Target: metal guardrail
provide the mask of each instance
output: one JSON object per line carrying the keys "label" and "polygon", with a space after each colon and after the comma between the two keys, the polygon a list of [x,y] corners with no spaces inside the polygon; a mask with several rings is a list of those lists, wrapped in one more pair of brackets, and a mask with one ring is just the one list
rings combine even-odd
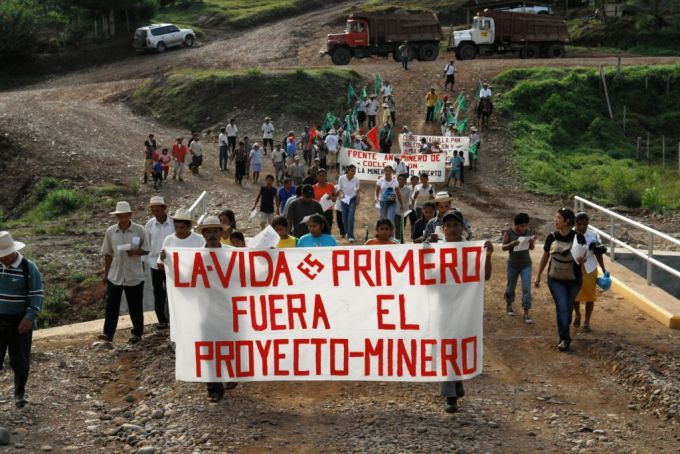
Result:
{"label": "metal guardrail", "polygon": [[[655,266],[669,273],[680,279],[680,271],[674,269],[654,258],[654,239],[659,238],[674,244],[680,247],[680,240],[658,231],[638,222],[632,220],[578,196],[574,196],[574,208],[576,212],[583,211],[585,206],[592,208],[609,217],[609,233],[592,226],[588,226],[602,237],[609,240],[610,258],[613,263],[615,260],[615,246],[617,245],[629,251],[634,255],[646,261],[647,267],[646,274],[647,284],[652,285],[653,267]],[[624,242],[616,238],[615,224],[615,220],[623,222],[648,234],[647,249],[647,254],[643,253]]]}
{"label": "metal guardrail", "polygon": [[193,219],[197,220],[197,223],[201,223],[208,213],[208,204],[209,194],[204,190],[201,194],[191,206],[189,209]]}

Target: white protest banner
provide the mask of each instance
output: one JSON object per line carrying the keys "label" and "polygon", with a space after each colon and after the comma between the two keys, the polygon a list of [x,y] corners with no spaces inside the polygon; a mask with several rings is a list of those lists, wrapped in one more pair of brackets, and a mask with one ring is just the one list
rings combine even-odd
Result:
{"label": "white protest banner", "polygon": [[463,151],[465,160],[465,166],[469,166],[469,151],[470,141],[469,137],[459,136],[460,137],[434,136],[430,136],[410,134],[399,134],[399,142],[402,153],[418,154],[420,149],[422,139],[425,138],[427,143],[431,144],[437,141],[442,151],[446,154],[447,160],[453,157],[453,151]]}
{"label": "white protest banner", "polygon": [[[388,154],[375,151],[366,151],[347,148],[342,148],[339,153],[338,158],[342,174],[348,165],[355,165],[357,170],[356,175],[361,181],[376,181],[383,175],[385,165],[391,165],[395,168],[394,154]],[[398,155],[408,166],[411,175],[419,175],[423,172],[427,172],[429,176],[429,181],[434,183],[445,182],[446,178],[446,156],[443,154],[406,154]]]}
{"label": "white protest banner", "polygon": [[166,268],[168,294],[173,322],[171,328],[176,347],[176,379],[196,382],[320,380],[407,381],[432,382],[469,379],[481,373],[483,361],[483,305],[485,254],[482,241],[473,242],[409,245],[255,250],[243,248],[168,249]]}

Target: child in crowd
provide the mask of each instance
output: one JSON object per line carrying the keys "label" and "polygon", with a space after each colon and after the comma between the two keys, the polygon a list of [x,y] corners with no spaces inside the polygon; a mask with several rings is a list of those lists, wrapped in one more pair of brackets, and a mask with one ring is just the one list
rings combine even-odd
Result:
{"label": "child in crowd", "polygon": [[171,162],[172,162],[172,158],[167,148],[163,148],[160,157],[161,162],[162,166],[163,178],[165,180],[167,180]]}
{"label": "child in crowd", "polygon": [[265,180],[265,186],[262,186],[251,210],[256,210],[258,202],[260,202],[259,219],[260,217],[260,228],[263,229],[272,222],[275,216],[279,211],[279,200],[277,196],[277,189],[273,186],[274,182],[274,176],[270,175],[266,175]]}
{"label": "child in crowd", "polygon": [[506,304],[507,315],[514,316],[515,313],[512,305],[515,299],[515,291],[518,278],[521,277],[522,284],[522,295],[523,319],[525,323],[532,324],[533,322],[529,314],[532,302],[531,288],[532,266],[530,251],[535,249],[535,240],[529,229],[529,215],[525,213],[518,213],[514,218],[513,227],[503,233],[503,238],[502,251],[509,251],[507,266],[507,282],[504,296]]}
{"label": "child in crowd", "polygon": [[429,175],[423,171],[420,176],[420,184],[416,185],[412,197],[414,201],[414,205],[417,219],[420,219],[422,216],[422,209],[425,202],[434,198],[434,186],[429,184]]}
{"label": "child in crowd", "polygon": [[232,246],[238,248],[244,248],[246,247],[245,238],[242,232],[237,231],[233,231],[230,235],[230,239],[231,243]]}
{"label": "child in crowd", "polygon": [[335,239],[331,234],[327,223],[325,217],[319,214],[314,214],[304,218],[302,222],[306,223],[309,233],[302,236],[298,241],[297,247],[330,247],[337,246],[337,243]]}
{"label": "child in crowd", "polygon": [[413,229],[412,234],[412,239],[414,243],[422,243],[424,240],[424,234],[425,228],[430,220],[434,218],[436,214],[436,208],[435,203],[431,201],[426,201],[421,209],[421,216],[416,222]]}
{"label": "child in crowd", "polygon": [[278,216],[274,218],[271,224],[272,228],[276,231],[280,238],[280,240],[276,247],[277,248],[293,248],[297,247],[298,239],[295,237],[288,234],[289,229],[288,226],[288,222],[286,218],[282,216]]}
{"label": "child in crowd", "polygon": [[398,186],[398,190],[400,193],[400,199],[398,200],[394,223],[395,235],[393,237],[403,245],[405,240],[405,236],[404,232],[407,220],[407,216],[406,213],[411,210],[411,201],[412,197],[411,186],[406,184],[407,183],[408,173],[397,175]]}
{"label": "child in crowd", "polygon": [[597,265],[599,264],[604,274],[606,270],[603,259],[603,255],[605,251],[598,234],[589,228],[589,216],[584,212],[578,212],[575,217],[575,225],[574,230],[585,237],[587,250],[585,261],[581,266],[582,272],[582,284],[580,290],[575,299],[574,305],[575,317],[573,324],[575,328],[581,326],[581,318],[580,303],[585,302],[585,318],[582,331],[587,332],[591,331],[590,322],[596,299]]}
{"label": "child in crowd", "polygon": [[154,161],[153,168],[153,173],[154,189],[158,189],[162,188],[163,174],[163,163],[159,155],[158,158]]}
{"label": "child in crowd", "polygon": [[236,224],[235,215],[232,210],[226,209],[221,212],[218,217],[220,222],[224,227],[222,233],[221,239],[221,243],[225,245],[232,245],[230,238],[231,233],[235,231],[237,227]]}
{"label": "child in crowd", "polygon": [[[442,226],[445,242],[459,242],[464,241],[463,232],[465,231],[464,218],[461,212],[454,209],[446,212],[442,217]],[[446,398],[445,411],[451,413],[458,411],[458,399],[463,397],[465,393],[462,381],[449,381],[441,383],[441,395]],[[484,279],[488,281],[490,279],[492,271],[491,256],[493,252],[493,247],[490,241],[487,240],[484,245],[486,252],[486,257],[484,273]]]}
{"label": "child in crowd", "polygon": [[393,245],[399,243],[393,239],[395,228],[393,223],[389,219],[383,218],[377,221],[376,226],[376,231],[375,238],[370,239],[364,244],[369,245]]}

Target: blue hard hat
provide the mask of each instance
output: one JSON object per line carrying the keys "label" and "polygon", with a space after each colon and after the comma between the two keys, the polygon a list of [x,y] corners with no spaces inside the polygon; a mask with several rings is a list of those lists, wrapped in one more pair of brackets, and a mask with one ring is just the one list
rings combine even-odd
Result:
{"label": "blue hard hat", "polygon": [[597,278],[597,285],[604,291],[606,291],[610,289],[612,282],[609,272],[605,272],[604,275]]}

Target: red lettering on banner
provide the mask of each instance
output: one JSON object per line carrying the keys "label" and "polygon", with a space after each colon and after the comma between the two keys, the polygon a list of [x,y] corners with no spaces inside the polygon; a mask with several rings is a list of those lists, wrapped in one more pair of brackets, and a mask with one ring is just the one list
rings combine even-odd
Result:
{"label": "red lettering on banner", "polygon": [[[349,259],[350,251],[346,250],[333,250],[332,254],[333,284],[335,287],[339,286],[339,276],[341,271],[350,271],[349,263]],[[340,258],[344,259],[342,263],[340,263]]]}
{"label": "red lettering on banner", "polygon": [[[440,353],[441,351],[441,356],[442,376],[448,376],[448,367],[447,363],[451,364],[455,375],[460,376],[460,370],[457,363],[457,353],[458,344],[457,339],[443,339],[441,342]],[[447,347],[450,347],[450,351],[447,351]]]}
{"label": "red lettering on banner", "polygon": [[231,254],[228,262],[226,271],[224,273],[220,263],[215,252],[211,251],[209,254],[211,258],[214,268],[223,288],[229,288],[229,283],[233,270],[237,255],[238,254]]}
{"label": "red lettering on banner", "polygon": [[388,339],[387,344],[387,375],[392,377],[393,373],[394,343],[393,339]]}
{"label": "red lettering on banner", "polygon": [[[276,316],[283,313],[283,309],[276,308],[276,300],[284,300],[284,295],[269,295],[269,305],[270,327],[271,330],[284,330],[286,327],[286,325],[282,325],[277,323]],[[261,296],[262,299],[265,296]]]}
{"label": "red lettering on banner", "polygon": [[375,259],[373,268],[374,270],[375,282],[378,287],[382,286],[382,276],[381,251],[376,249],[375,254]]}
{"label": "red lettering on banner", "polygon": [[377,318],[377,322],[378,329],[387,330],[396,330],[396,325],[391,323],[385,323],[383,320],[383,315],[389,314],[389,309],[383,309],[383,301],[389,301],[394,300],[394,295],[376,295],[377,305],[377,312],[376,310]]}
{"label": "red lettering on banner", "polygon": [[179,252],[173,252],[173,260],[174,282],[174,286],[179,288],[191,286],[189,282],[181,282],[180,278],[179,267]]}
{"label": "red lettering on banner", "polygon": [[[199,341],[195,343],[195,362],[196,360],[195,369],[195,373],[197,377],[202,377],[201,361],[211,361],[214,359],[213,344],[212,342]],[[201,349],[207,347],[207,353],[205,354],[201,353]]]}
{"label": "red lettering on banner", "polygon": [[195,252],[194,263],[190,287],[195,288],[196,286],[199,275],[203,280],[203,286],[206,288],[210,288],[210,283],[206,271],[201,252]]}
{"label": "red lettering on banner", "polygon": [[439,253],[440,255],[440,284],[444,284],[448,283],[447,276],[447,270],[449,270],[455,283],[460,284],[461,280],[457,270],[458,262],[458,248],[442,248]]}
{"label": "red lettering on banner", "polygon": [[[252,287],[267,287],[271,284],[273,263],[268,251],[252,251],[248,254],[250,277],[250,283]],[[255,264],[257,258],[262,258],[266,263],[266,271],[264,274],[264,280],[258,281],[258,271],[262,271]]]}
{"label": "red lettering on banner", "polygon": [[274,362],[274,376],[285,376],[289,375],[289,371],[281,369],[280,365],[280,361],[285,360],[286,356],[285,353],[281,352],[280,349],[281,345],[287,345],[290,341],[287,339],[276,339],[273,341],[274,345],[274,356],[273,354]]}
{"label": "red lettering on banner", "polygon": [[238,252],[238,256],[240,282],[242,288],[245,288],[247,286],[246,281],[246,277],[245,262],[243,258],[243,252]]}
{"label": "red lettering on banner", "polygon": [[242,309],[238,309],[238,303],[243,302],[247,302],[248,297],[244,296],[236,296],[232,298],[232,310],[233,328],[235,333],[239,331],[238,315],[247,315],[247,311]]}
{"label": "red lettering on banner", "polygon": [[[480,282],[481,276],[481,261],[482,247],[462,247],[463,263],[463,282],[467,283],[470,282]],[[474,254],[474,269],[473,274],[468,274],[469,267],[468,258],[469,254]]]}
{"label": "red lettering on banner", "polygon": [[315,361],[316,375],[321,375],[321,369],[322,371],[321,362],[322,355],[321,350],[321,346],[327,343],[327,339],[323,338],[314,338],[310,339],[310,343],[315,346]]}
{"label": "red lettering on banner", "polygon": [[[333,376],[345,376],[349,374],[349,343],[348,339],[330,339],[330,349],[331,353],[330,364],[330,374]],[[337,358],[336,348],[340,344],[343,348],[343,353],[341,357],[342,361],[342,368],[338,369],[336,366],[336,356]]]}
{"label": "red lettering on banner", "polygon": [[[355,286],[361,286],[361,280],[360,276],[363,276],[369,286],[374,287],[375,284],[370,275],[370,272],[372,268],[371,263],[371,256],[372,250],[355,250],[351,251],[354,253],[354,270]],[[360,263],[361,258],[365,259],[364,264]]]}
{"label": "red lettering on banner", "polygon": [[[406,347],[403,339],[398,339],[397,348],[397,376],[402,377],[405,364],[410,376],[416,376],[417,347],[417,342],[414,338],[410,342],[410,347],[408,350]],[[409,349],[410,351],[410,357],[409,354]]]}
{"label": "red lettering on banner", "polygon": [[274,276],[272,285],[276,287],[280,285],[280,279],[283,275],[286,281],[286,285],[293,285],[292,276],[287,261],[285,253],[281,251],[278,253],[274,272]]}
{"label": "red lettering on banner", "polygon": [[426,262],[426,256],[430,254],[434,254],[435,252],[434,248],[429,248],[425,249],[418,249],[420,265],[420,285],[431,285],[436,284],[436,279],[426,277],[426,271],[432,269],[436,267],[436,263],[430,263]]}
{"label": "red lettering on banner", "polygon": [[394,255],[389,251],[385,251],[386,255],[385,259],[386,279],[385,285],[390,286],[392,285],[392,272],[398,273],[402,273],[407,270],[409,285],[415,285],[415,277],[413,265],[413,250],[408,250],[404,255],[403,261],[399,264],[398,264]]}
{"label": "red lettering on banner", "polygon": [[323,321],[324,326],[325,324],[325,329],[330,329],[330,325],[321,296],[317,294],[315,295],[314,316],[312,324],[312,329],[317,329],[319,320]]}
{"label": "red lettering on banner", "polygon": [[406,322],[405,295],[401,294],[399,296],[400,324],[400,330],[419,330],[420,326],[417,324],[410,324]]}
{"label": "red lettering on banner", "polygon": [[300,355],[299,348],[300,344],[308,344],[310,343],[309,339],[294,339],[293,342],[294,351],[293,352],[293,371],[295,376],[307,376],[311,373],[307,370],[303,370],[299,369]]}
{"label": "red lettering on banner", "polygon": [[[229,341],[219,341],[215,343],[215,348],[216,352],[215,356],[216,368],[216,375],[218,378],[222,377],[222,364],[224,361],[227,371],[228,377],[235,377],[232,367],[234,353],[233,342]],[[228,353],[223,355],[222,351],[223,347],[227,347]]]}
{"label": "red lettering on banner", "polygon": [[269,352],[271,348],[272,341],[268,340],[264,341],[264,346],[262,341],[258,340],[254,341],[261,359],[262,367],[262,375],[267,377],[268,373],[268,360]]}
{"label": "red lettering on banner", "polygon": [[[267,310],[266,306],[267,302],[267,295],[259,295],[260,308],[259,312],[256,307],[256,300],[257,296],[250,296],[250,308],[251,324],[252,328],[256,331],[262,331],[266,330],[268,326],[267,319]],[[261,317],[259,324],[257,319],[258,311]]]}
{"label": "red lettering on banner", "polygon": [[[306,312],[306,303],[305,298],[303,294],[287,294],[288,312],[288,320],[290,329],[295,329],[294,315],[298,314],[297,315],[300,324],[302,329],[306,329],[307,327],[304,315]],[[299,300],[300,306],[296,308],[293,304],[294,300]]]}
{"label": "red lettering on banner", "polygon": [[[235,341],[236,359],[236,377],[250,377],[254,376],[254,368],[253,341],[248,340]],[[247,353],[248,363],[248,369],[243,370],[243,360],[242,347],[245,347]]]}
{"label": "red lettering on banner", "polygon": [[[463,374],[470,374],[476,372],[477,368],[477,337],[475,336],[462,339],[461,343],[462,357],[462,368]],[[468,359],[468,346],[471,345],[473,352],[472,364],[469,366]]]}
{"label": "red lettering on banner", "polygon": [[427,355],[427,347],[428,345],[432,346],[436,345],[437,341],[430,339],[421,339],[421,376],[425,377],[432,376],[436,376],[436,370],[431,370],[427,368],[428,364],[432,362],[433,357],[432,354]]}
{"label": "red lettering on banner", "polygon": [[371,339],[366,338],[364,342],[365,343],[364,352],[364,376],[371,376],[371,356],[377,356],[378,360],[378,375],[383,376],[383,366],[384,362],[383,357],[383,339],[377,339],[375,346],[371,343]]}

